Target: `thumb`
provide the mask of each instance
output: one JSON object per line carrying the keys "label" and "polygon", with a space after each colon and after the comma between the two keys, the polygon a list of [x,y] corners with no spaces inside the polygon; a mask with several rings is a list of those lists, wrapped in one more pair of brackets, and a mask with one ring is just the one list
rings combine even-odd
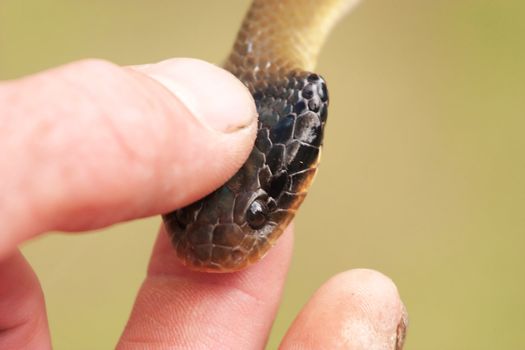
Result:
{"label": "thumb", "polygon": [[253,100],[245,87],[229,73],[208,63],[191,59],[174,59],[157,64],[132,68],[122,68],[105,61],[89,60],[74,63],[19,80],[0,84],[0,148],[4,150],[0,156],[0,218],[4,228],[0,234],[0,257],[22,241],[40,232],[51,230],[78,230],[91,229],[134,218],[162,213],[187,204],[209,193],[230,178],[244,161],[252,148],[256,125],[256,113]]}

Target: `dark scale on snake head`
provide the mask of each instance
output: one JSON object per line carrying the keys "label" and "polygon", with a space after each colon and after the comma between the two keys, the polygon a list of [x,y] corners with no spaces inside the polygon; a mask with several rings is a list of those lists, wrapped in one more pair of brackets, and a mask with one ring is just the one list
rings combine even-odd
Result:
{"label": "dark scale on snake head", "polygon": [[[245,84],[253,95],[259,117],[258,130],[254,147],[246,162],[226,184],[196,203],[164,215],[163,219],[178,256],[188,267],[202,271],[225,272],[238,270],[260,259],[275,242],[289,223],[303,200],[317,169],[327,115],[328,93],[324,79],[318,74],[307,72],[305,67],[314,66],[316,51],[295,46],[305,40],[297,40],[285,31],[292,23],[270,20],[277,15],[286,18],[300,26],[303,21],[323,21],[326,17],[319,17],[315,1],[298,0],[301,4],[301,11],[284,11],[289,7],[297,6],[295,2],[288,0],[255,0],[244,22],[233,50],[225,66]],[[318,52],[320,36],[314,31],[306,30],[305,37],[310,39]],[[263,28],[269,23],[274,23],[271,31]]]}

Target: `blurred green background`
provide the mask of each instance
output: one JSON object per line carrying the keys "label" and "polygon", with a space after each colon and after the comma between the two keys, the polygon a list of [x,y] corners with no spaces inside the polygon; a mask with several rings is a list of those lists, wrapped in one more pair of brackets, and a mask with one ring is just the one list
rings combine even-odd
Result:
{"label": "blurred green background", "polygon": [[[332,100],[321,170],[298,218],[295,254],[282,305],[267,348],[274,349],[296,313],[321,283],[342,270],[358,267],[376,268],[394,279],[410,313],[410,327],[406,349],[523,349],[525,345],[525,159],[525,2],[518,0],[407,0],[391,1],[367,0],[336,28],[323,50],[317,70],[328,79]],[[152,62],[175,56],[192,56],[220,64],[227,55],[249,1],[99,0],[86,2],[59,0],[0,0],[0,79],[11,79],[80,58],[101,57],[124,65]],[[53,341],[56,349],[112,349],[125,323],[142,277],[159,223],[159,217],[114,226],[97,234],[78,236],[50,235],[24,245],[23,250],[39,275],[46,295]]]}

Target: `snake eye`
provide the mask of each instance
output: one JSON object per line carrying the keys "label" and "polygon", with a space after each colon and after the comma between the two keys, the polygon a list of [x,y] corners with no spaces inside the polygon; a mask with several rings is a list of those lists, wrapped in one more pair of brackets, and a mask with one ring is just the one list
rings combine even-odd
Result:
{"label": "snake eye", "polygon": [[246,213],[247,217],[246,218],[248,223],[253,229],[257,229],[261,228],[265,224],[267,220],[268,208],[266,204],[259,199],[255,199],[250,205]]}

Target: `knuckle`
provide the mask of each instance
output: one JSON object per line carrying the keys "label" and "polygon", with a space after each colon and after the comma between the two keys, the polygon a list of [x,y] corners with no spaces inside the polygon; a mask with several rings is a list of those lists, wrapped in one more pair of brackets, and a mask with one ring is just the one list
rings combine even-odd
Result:
{"label": "knuckle", "polygon": [[109,61],[103,59],[93,58],[89,58],[78,61],[74,64],[76,68],[87,72],[96,73],[111,73],[120,70],[119,66]]}
{"label": "knuckle", "polygon": [[95,94],[99,94],[108,90],[111,90],[115,92],[120,91],[124,88],[129,85],[129,77],[121,67],[107,60],[90,58],[75,62],[69,66],[65,73],[66,79],[68,81],[74,86],[85,89]]}

